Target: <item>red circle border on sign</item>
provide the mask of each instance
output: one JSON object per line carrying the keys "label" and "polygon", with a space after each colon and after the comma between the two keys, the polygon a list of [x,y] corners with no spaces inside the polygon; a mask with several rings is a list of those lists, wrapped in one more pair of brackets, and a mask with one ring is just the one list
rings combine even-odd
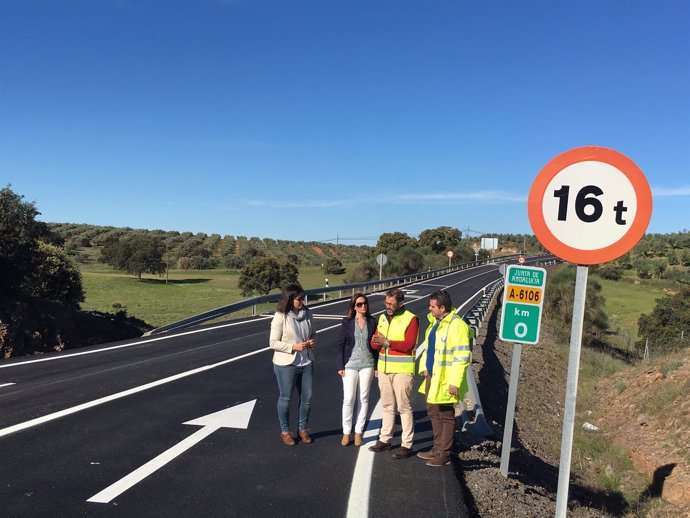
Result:
{"label": "red circle border on sign", "polygon": [[[619,152],[606,148],[594,146],[588,146],[569,150],[559,155],[547,163],[539,173],[532,185],[528,199],[528,214],[531,226],[538,240],[551,252],[562,259],[577,264],[588,265],[605,263],[621,256],[634,247],[644,234],[651,218],[652,206],[651,190],[643,173],[634,162]],[[546,188],[554,177],[566,167],[584,161],[596,161],[606,163],[621,171],[632,184],[637,197],[637,209],[634,221],[624,236],[611,245],[596,250],[583,250],[572,247],[560,241],[549,229],[544,218],[542,204]]]}

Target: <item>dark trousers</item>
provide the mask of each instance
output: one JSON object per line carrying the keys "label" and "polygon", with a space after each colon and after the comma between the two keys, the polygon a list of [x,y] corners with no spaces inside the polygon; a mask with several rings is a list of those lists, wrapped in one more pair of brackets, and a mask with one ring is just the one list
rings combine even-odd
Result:
{"label": "dark trousers", "polygon": [[[434,444],[433,449],[437,457],[448,459],[453,447],[455,431],[455,414],[454,405],[450,404],[437,404],[427,403],[427,413],[431,422],[434,436],[433,439]],[[426,387],[426,395],[428,398],[428,392],[431,379],[428,376]]]}

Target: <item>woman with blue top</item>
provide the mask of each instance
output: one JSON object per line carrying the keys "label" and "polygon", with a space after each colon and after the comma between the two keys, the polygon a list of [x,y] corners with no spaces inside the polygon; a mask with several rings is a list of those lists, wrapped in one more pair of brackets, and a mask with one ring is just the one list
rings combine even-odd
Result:
{"label": "woman with blue top", "polygon": [[315,332],[311,312],[304,304],[305,294],[300,284],[294,283],[284,287],[281,299],[277,306],[271,325],[269,345],[274,350],[273,365],[279,388],[279,395],[277,409],[281,432],[281,440],[286,445],[291,446],[296,444],[289,427],[289,410],[292,393],[296,387],[299,399],[298,411],[299,415],[298,434],[302,443],[309,444],[313,441],[308,432],[308,423],[311,403],[313,375],[313,348],[315,344]]}
{"label": "woman with blue top", "polygon": [[367,297],[361,293],[357,293],[352,298],[349,304],[347,315],[342,321],[338,343],[338,374],[342,377],[344,394],[342,412],[343,437],[340,445],[347,446],[350,442],[350,435],[352,431],[355,400],[358,394],[359,408],[354,426],[354,446],[361,446],[363,432],[368,410],[368,399],[370,386],[375,373],[375,368],[378,357],[378,352],[373,350],[370,345],[372,337],[376,330],[376,320],[371,316]]}

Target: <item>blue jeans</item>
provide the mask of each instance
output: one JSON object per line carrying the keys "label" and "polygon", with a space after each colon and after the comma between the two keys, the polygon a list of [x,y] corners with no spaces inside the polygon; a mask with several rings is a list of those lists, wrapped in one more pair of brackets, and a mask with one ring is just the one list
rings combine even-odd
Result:
{"label": "blue jeans", "polygon": [[283,366],[274,365],[274,371],[277,379],[279,390],[279,396],[277,404],[277,410],[281,432],[289,432],[289,412],[291,396],[296,386],[299,398],[299,431],[307,430],[309,416],[311,404],[313,376],[313,362],[305,366],[299,367],[293,365]]}

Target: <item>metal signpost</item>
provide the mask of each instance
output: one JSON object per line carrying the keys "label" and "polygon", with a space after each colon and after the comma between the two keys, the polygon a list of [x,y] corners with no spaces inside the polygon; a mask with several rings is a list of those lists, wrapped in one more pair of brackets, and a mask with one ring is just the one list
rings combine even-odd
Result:
{"label": "metal signpost", "polygon": [[379,254],[376,258],[376,261],[379,265],[379,280],[383,279],[382,278],[382,267],[386,264],[387,260],[387,256],[383,254]]}
{"label": "metal signpost", "polygon": [[652,203],[651,191],[643,173],[629,158],[611,149],[589,146],[570,150],[554,158],[540,171],[531,187],[528,199],[528,212],[531,225],[536,237],[548,250],[562,259],[577,264],[577,269],[570,343],[556,509],[556,518],[566,518],[578,378],[588,270],[587,265],[606,263],[628,252],[643,236],[651,219]]}
{"label": "metal signpost", "polygon": [[511,367],[508,400],[501,453],[500,472],[507,478],[510,457],[516,400],[520,366],[522,344],[536,344],[539,339],[539,334],[543,304],[546,275],[546,270],[542,268],[518,265],[509,265],[506,269],[505,274],[502,315],[499,338],[504,341],[510,341],[514,343]]}

